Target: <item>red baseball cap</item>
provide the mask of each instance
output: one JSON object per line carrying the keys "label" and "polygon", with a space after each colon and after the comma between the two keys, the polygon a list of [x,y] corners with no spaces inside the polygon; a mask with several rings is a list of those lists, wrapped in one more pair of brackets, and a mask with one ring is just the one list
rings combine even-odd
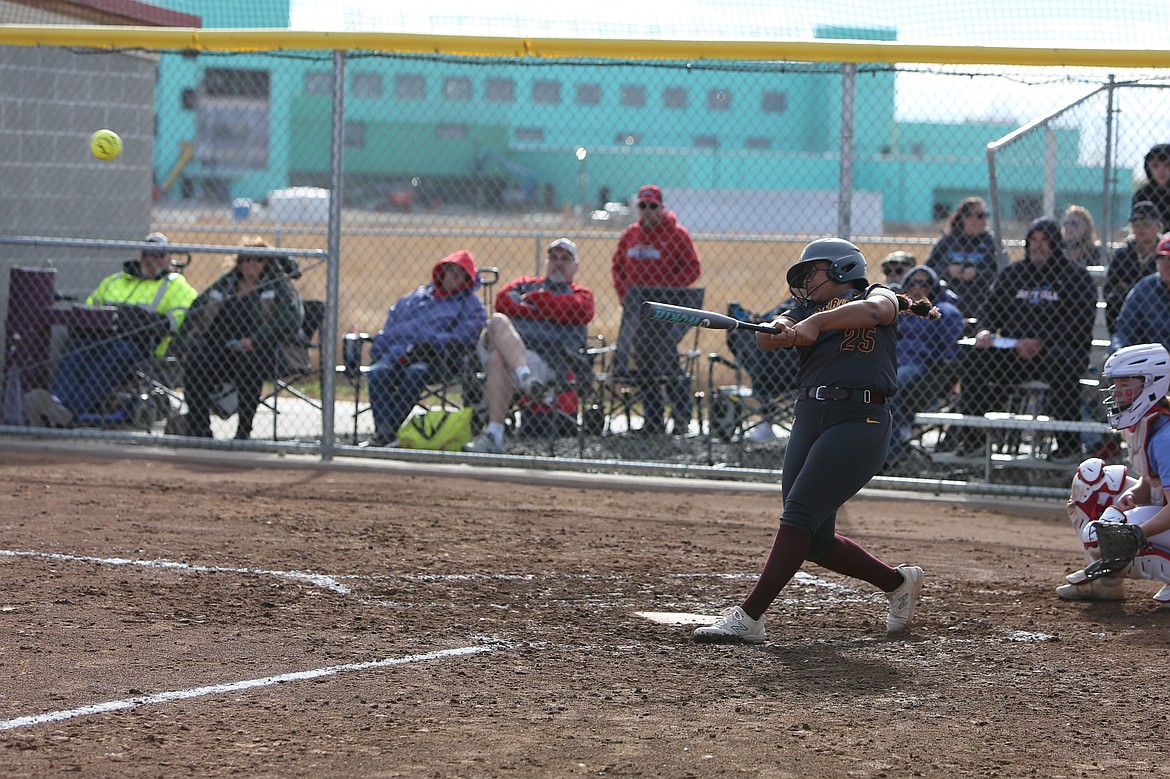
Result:
{"label": "red baseball cap", "polygon": [[662,193],[660,187],[653,185],[645,185],[638,190],[637,201],[644,201],[655,202],[659,204],[663,204]]}
{"label": "red baseball cap", "polygon": [[1170,236],[1166,236],[1161,239],[1158,244],[1156,250],[1156,256],[1170,256]]}

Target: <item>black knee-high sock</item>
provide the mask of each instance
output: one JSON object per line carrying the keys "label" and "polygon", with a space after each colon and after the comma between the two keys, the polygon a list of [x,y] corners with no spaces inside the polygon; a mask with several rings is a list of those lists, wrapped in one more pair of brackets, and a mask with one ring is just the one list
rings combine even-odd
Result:
{"label": "black knee-high sock", "polygon": [[800,568],[809,550],[811,542],[811,535],[801,530],[781,525],[778,530],[763,570],[752,591],[740,606],[752,619],[759,619],[785,586]]}
{"label": "black knee-high sock", "polygon": [[901,586],[904,580],[900,573],[877,558],[851,539],[837,534],[827,554],[822,558],[814,561],[820,566],[839,573],[868,582],[886,592],[891,592]]}

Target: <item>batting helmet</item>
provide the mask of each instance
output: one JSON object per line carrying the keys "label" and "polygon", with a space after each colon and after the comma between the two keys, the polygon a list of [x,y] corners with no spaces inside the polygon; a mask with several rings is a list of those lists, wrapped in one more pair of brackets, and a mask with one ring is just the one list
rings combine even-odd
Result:
{"label": "batting helmet", "polygon": [[822,238],[809,243],[803,251],[799,262],[790,268],[786,276],[788,284],[792,287],[799,286],[813,263],[817,261],[826,261],[830,263],[827,274],[831,280],[840,283],[863,287],[868,283],[866,272],[866,262],[857,246],[846,240],[837,238]]}
{"label": "batting helmet", "polygon": [[1102,373],[1103,378],[1112,379],[1123,377],[1133,377],[1142,379],[1142,386],[1128,397],[1117,397],[1112,385],[1101,391],[1107,393],[1104,402],[1109,423],[1115,429],[1124,429],[1137,423],[1147,411],[1170,392],[1170,356],[1164,346],[1152,343],[1135,345],[1119,349],[1105,361]]}

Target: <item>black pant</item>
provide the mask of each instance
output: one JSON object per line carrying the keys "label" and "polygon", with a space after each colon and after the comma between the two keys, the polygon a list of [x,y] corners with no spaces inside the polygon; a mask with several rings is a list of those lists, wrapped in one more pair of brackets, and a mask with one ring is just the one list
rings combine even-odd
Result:
{"label": "black pant", "polygon": [[[981,415],[988,411],[1006,410],[1009,390],[1013,384],[1038,380],[1047,383],[1050,388],[1044,395],[1044,413],[1057,420],[1080,420],[1080,377],[1088,365],[1088,357],[1074,357],[1052,350],[1043,350],[1030,360],[1021,359],[1013,349],[994,348],[980,349],[970,348],[963,356],[960,367],[961,392],[959,398],[959,408],[962,414]],[[1077,433],[1061,433],[1057,436],[1060,446],[1072,448],[1080,441]]]}
{"label": "black pant", "polygon": [[275,374],[274,356],[270,353],[249,353],[214,345],[205,345],[194,352],[185,366],[185,396],[188,407],[188,435],[212,438],[210,423],[211,396],[226,382],[234,384],[238,395],[238,421],[236,438],[249,438],[264,381]]}

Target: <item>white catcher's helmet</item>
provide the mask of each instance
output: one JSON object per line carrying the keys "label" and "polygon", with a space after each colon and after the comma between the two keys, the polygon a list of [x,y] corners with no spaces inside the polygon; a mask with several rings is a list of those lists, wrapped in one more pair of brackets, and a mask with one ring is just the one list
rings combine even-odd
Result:
{"label": "white catcher's helmet", "polygon": [[1104,402],[1109,423],[1113,428],[1119,430],[1133,426],[1160,400],[1170,392],[1170,355],[1162,344],[1140,344],[1119,349],[1106,360],[1102,374],[1104,379],[1113,379],[1121,377],[1137,377],[1143,379],[1141,389],[1128,398],[1115,398],[1113,382],[1101,392],[1107,393]]}

